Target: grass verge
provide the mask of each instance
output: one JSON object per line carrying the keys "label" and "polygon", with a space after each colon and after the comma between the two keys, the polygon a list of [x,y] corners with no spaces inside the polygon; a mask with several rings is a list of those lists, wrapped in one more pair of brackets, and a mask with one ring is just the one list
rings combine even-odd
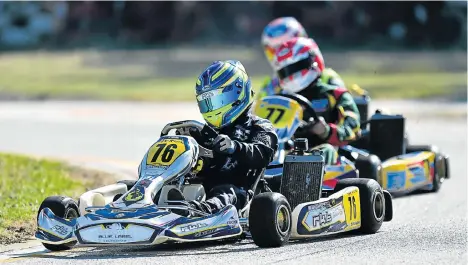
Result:
{"label": "grass verge", "polygon": [[[3,55],[0,61],[0,98],[20,99],[84,99],[107,100],[166,101],[177,101],[194,100],[195,72],[193,77],[187,78],[158,78],[148,65],[131,63],[111,64],[93,64],[89,63],[86,56],[80,53],[68,54],[21,54]],[[466,95],[467,77],[466,72],[447,72],[431,70],[420,70],[414,69],[410,71],[406,69],[401,72],[376,72],[372,71],[342,72],[340,74],[348,85],[356,83],[370,92],[371,98],[419,98],[444,97],[455,94]],[[259,89],[264,77],[253,77],[254,88]]]}
{"label": "grass verge", "polygon": [[112,181],[112,176],[101,172],[81,169],[61,162],[41,159],[35,159],[20,155],[0,154],[0,244],[7,244],[20,242],[31,237],[36,229],[36,223],[35,219],[41,202],[47,197],[53,195],[66,195],[75,198],[79,197],[82,193],[89,189],[104,185]]}

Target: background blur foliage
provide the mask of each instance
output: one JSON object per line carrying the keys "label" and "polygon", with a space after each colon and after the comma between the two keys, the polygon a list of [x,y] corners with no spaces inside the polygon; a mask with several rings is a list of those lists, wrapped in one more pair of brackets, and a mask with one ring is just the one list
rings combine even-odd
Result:
{"label": "background blur foliage", "polygon": [[269,21],[280,16],[294,16],[305,26],[307,31],[321,46],[325,46],[329,49],[365,49],[369,50],[410,49],[466,49],[466,19],[467,5],[466,1],[432,1],[428,2],[398,1],[353,2],[317,1],[302,2],[290,1],[276,2],[254,1],[207,2],[121,1],[90,1],[10,2],[0,1],[0,47],[4,50],[37,48],[48,49],[90,47],[110,49],[115,48],[131,48],[189,46],[193,47],[207,45],[215,46],[240,45],[258,48],[262,30]]}

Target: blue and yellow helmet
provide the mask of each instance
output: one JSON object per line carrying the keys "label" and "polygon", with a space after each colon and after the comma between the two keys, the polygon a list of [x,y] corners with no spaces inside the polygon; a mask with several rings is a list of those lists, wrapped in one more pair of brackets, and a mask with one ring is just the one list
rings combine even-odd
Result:
{"label": "blue and yellow helmet", "polygon": [[238,61],[228,60],[230,61],[217,61],[213,63],[201,73],[196,83],[196,96],[200,112],[207,123],[216,128],[221,128],[233,123],[237,118],[249,108],[253,101],[253,92],[251,88],[251,81],[247,74],[243,65]]}

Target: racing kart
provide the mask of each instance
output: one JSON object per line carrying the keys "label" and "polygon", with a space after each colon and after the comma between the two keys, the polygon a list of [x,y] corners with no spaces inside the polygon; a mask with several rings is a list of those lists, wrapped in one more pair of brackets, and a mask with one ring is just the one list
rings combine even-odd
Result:
{"label": "racing kart", "polygon": [[294,144],[294,150],[284,158],[282,179],[279,192],[271,192],[261,173],[253,183],[244,206],[239,209],[230,205],[213,214],[202,213],[191,207],[187,200],[206,200],[204,186],[196,183],[196,179],[191,175],[200,170],[201,158],[209,159],[213,157],[213,152],[198,144],[192,137],[184,135],[168,135],[172,129],[187,127],[196,127],[214,140],[216,132],[196,121],[181,121],[167,124],[163,129],[160,137],[146,152],[139,166],[139,177],[137,181],[130,184],[124,181],[89,191],[81,195],[77,202],[71,198],[63,196],[54,196],[46,198],[40,206],[37,217],[37,229],[35,236],[48,249],[54,251],[65,250],[75,246],[155,245],[172,242],[188,242],[250,237],[260,247],[277,247],[283,245],[291,238],[305,238],[350,231],[365,233],[376,233],[384,221],[391,221],[393,214],[391,193],[382,189],[374,179],[351,179],[339,181],[332,192],[326,193],[322,192],[323,171],[324,160],[320,153],[306,153],[308,142],[298,138]]}
{"label": "racing kart", "polygon": [[[407,138],[405,132],[405,118],[401,115],[384,114],[378,110],[368,120],[362,122],[364,128],[357,140],[338,149],[339,160],[337,165],[327,165],[325,169],[324,188],[332,191],[338,180],[349,178],[364,177],[376,180],[385,189],[394,195],[405,195],[417,190],[437,192],[444,180],[449,178],[449,157],[442,153],[434,146],[425,146],[407,145]],[[259,116],[270,120],[273,124],[279,137],[279,148],[272,164],[268,167],[266,179],[270,182],[270,186],[278,188],[284,157],[291,149],[291,141],[294,137],[295,132],[310,118],[317,120],[318,116],[312,103],[304,97],[296,94],[269,95],[259,100],[255,103],[254,113]]]}

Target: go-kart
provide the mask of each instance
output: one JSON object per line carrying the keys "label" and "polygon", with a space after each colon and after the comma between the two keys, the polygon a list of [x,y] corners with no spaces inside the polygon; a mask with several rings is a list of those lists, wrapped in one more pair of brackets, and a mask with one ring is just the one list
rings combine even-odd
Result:
{"label": "go-kart", "polygon": [[[273,191],[279,191],[280,182],[283,169],[283,163],[286,156],[293,148],[293,143],[294,135],[301,126],[306,124],[305,120],[310,118],[319,119],[310,101],[300,95],[292,94],[282,94],[263,97],[257,101],[253,109],[254,114],[260,117],[270,120],[275,128],[278,138],[278,147],[273,160],[266,169],[265,178],[268,182]],[[338,165],[325,165],[325,169],[323,185],[323,190],[328,191],[332,191],[339,179],[358,178],[358,172],[353,162],[345,156],[340,156]]]}
{"label": "go-kart", "polygon": [[171,130],[186,127],[197,127],[203,134],[215,136],[215,132],[198,121],[182,121],[168,124],[162,129],[161,136],[146,152],[139,166],[139,179],[132,183],[120,182],[89,191],[80,196],[78,202],[69,197],[59,196],[48,197],[41,204],[37,218],[38,228],[34,236],[48,249],[54,251],[65,250],[75,246],[98,246],[153,245],[172,242],[187,242],[249,237],[260,247],[277,247],[283,245],[291,238],[305,238],[355,230],[362,233],[374,233],[379,230],[384,221],[391,221],[393,214],[391,195],[374,180],[366,179],[351,179],[338,182],[333,191],[326,196],[322,192],[323,169],[324,161],[319,153],[305,153],[308,141],[296,140],[293,151],[285,157],[280,192],[271,192],[261,174],[252,184],[246,204],[240,209],[230,205],[213,214],[198,211],[190,206],[188,200],[205,200],[206,196],[203,185],[197,184],[192,174],[200,169],[200,158],[213,158],[213,152],[198,144],[192,137],[183,135],[168,135]]}
{"label": "go-kart", "polygon": [[[444,180],[450,178],[448,156],[443,154],[434,146],[407,146],[407,141],[405,135],[405,118],[401,115],[384,114],[377,111],[368,120],[361,123],[369,129],[363,129],[357,140],[339,148],[338,147],[339,161],[338,165],[327,165],[325,169],[324,188],[331,190],[339,179],[362,177],[377,180],[382,187],[394,195],[403,195],[418,190],[432,191],[437,192]],[[281,164],[285,155],[291,148],[290,141],[294,138],[294,134],[305,120],[317,120],[318,116],[314,108],[314,104],[302,96],[295,94],[282,94],[263,97],[257,101],[253,112],[259,116],[270,120],[275,127],[280,139],[280,147],[272,164],[268,167],[266,179],[270,181],[272,187],[277,187],[282,168]]]}

